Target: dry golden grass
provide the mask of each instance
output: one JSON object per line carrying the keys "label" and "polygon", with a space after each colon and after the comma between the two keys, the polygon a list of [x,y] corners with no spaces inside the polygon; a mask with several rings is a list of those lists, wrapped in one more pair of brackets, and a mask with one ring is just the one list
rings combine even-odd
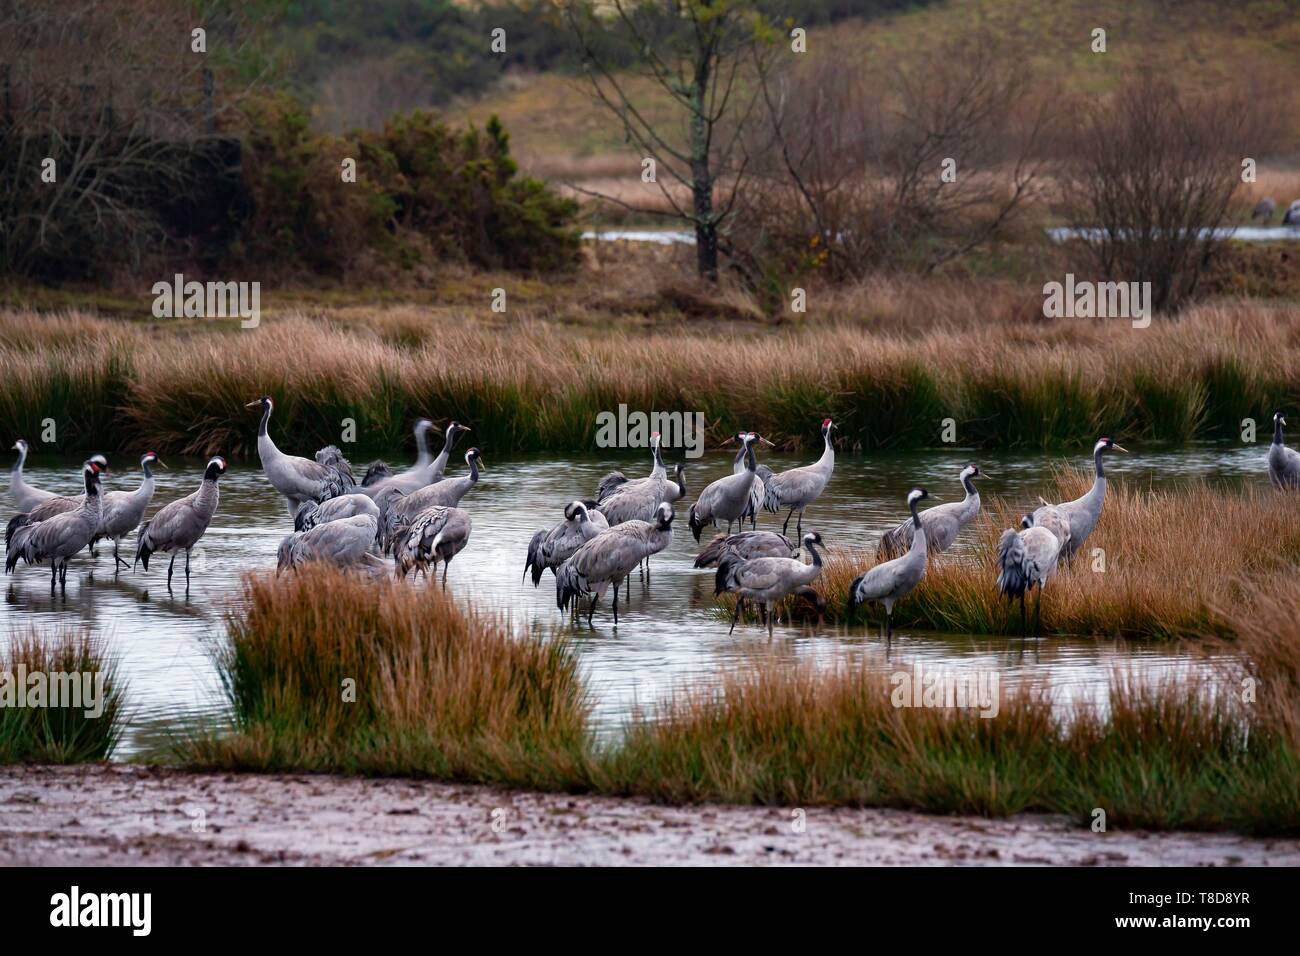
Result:
{"label": "dry golden grass", "polygon": [[244,584],[246,609],[231,614],[228,645],[217,661],[232,704],[235,726],[232,734],[199,738],[184,745],[191,762],[212,766],[270,769],[280,767],[419,774],[542,785],[577,774],[587,748],[588,702],[574,659],[561,644],[512,635],[505,622],[464,609],[438,588],[416,589],[399,582],[366,580],[329,568],[309,568],[281,579],[249,576]]}
{"label": "dry golden grass", "polygon": [[[465,309],[435,319],[417,307],[269,312],[256,330],[240,330],[231,323],[139,324],[96,320],[78,314],[47,318],[13,311],[0,320],[0,372],[9,386],[0,395],[0,431],[15,436],[38,434],[42,420],[54,416],[67,447],[251,454],[255,420],[244,404],[262,393],[278,398],[276,424],[306,444],[331,442],[338,420],[356,418],[362,448],[396,448],[418,415],[470,422],[483,446],[513,451],[590,448],[596,414],[624,402],[633,408],[701,410],[718,438],[740,427],[757,428],[782,444],[808,440],[810,421],[834,416],[849,447],[914,447],[935,444],[940,420],[954,417],[962,444],[990,447],[1059,447],[1108,433],[1123,441],[1237,437],[1243,417],[1266,423],[1275,409],[1293,406],[1300,374],[1300,314],[1288,308],[1241,301],[1195,307],[1182,318],[1135,331],[1129,323],[1074,320],[1030,323],[998,311],[998,302],[967,302],[937,313],[931,325],[911,330],[903,305],[877,323],[846,315],[834,323],[811,318],[775,328],[761,325],[649,328],[607,322],[600,331],[517,314],[498,321]],[[890,288],[864,286],[863,296],[889,299]],[[987,304],[987,324],[976,321]]]}
{"label": "dry golden grass", "polygon": [[[1064,565],[1045,589],[1041,611],[1044,633],[1166,638],[1233,633],[1237,618],[1232,610],[1257,598],[1244,585],[1249,577],[1275,579],[1291,573],[1300,557],[1300,511],[1293,497],[1265,488],[1228,491],[1202,482],[1166,491],[1141,490],[1113,481],[1108,489],[1101,519],[1071,568]],[[997,594],[997,542],[1004,528],[1019,526],[1020,515],[1038,505],[1037,501],[1010,503],[994,500],[966,534],[976,536],[974,555],[933,555],[922,583],[893,609],[895,625],[979,633],[1019,633],[1019,610]],[[827,618],[843,619],[850,581],[875,563],[874,555],[833,553],[817,586],[828,603]],[[1085,492],[1092,478],[1082,473],[1058,474],[1052,500],[1069,500]],[[882,609],[858,611],[858,620],[883,621]]]}

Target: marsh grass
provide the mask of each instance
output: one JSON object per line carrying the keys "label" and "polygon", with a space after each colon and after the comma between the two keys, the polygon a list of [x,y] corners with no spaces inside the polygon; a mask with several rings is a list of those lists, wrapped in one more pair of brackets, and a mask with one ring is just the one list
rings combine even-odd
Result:
{"label": "marsh grass", "polygon": [[417,590],[396,582],[362,580],[333,569],[315,568],[279,579],[249,576],[245,582],[245,610],[231,614],[228,644],[216,661],[235,717],[229,733],[201,734],[178,744],[192,764],[216,768],[262,770],[292,769],[409,775],[553,788],[581,774],[588,747],[588,700],[573,657],[562,644],[547,640],[515,639],[501,620],[464,610],[438,588]]}
{"label": "marsh grass", "polygon": [[1263,423],[1300,399],[1300,316],[1278,307],[1243,302],[1204,306],[1141,331],[1113,321],[1030,322],[1011,318],[992,300],[981,320],[975,301],[952,311],[950,324],[866,323],[853,317],[770,325],[644,327],[608,317],[598,328],[522,316],[492,323],[465,309],[433,316],[414,308],[272,313],[256,330],[230,331],[208,324],[146,325],[94,319],[78,314],[47,318],[7,312],[0,323],[0,373],[10,385],[0,393],[0,432],[31,438],[51,415],[60,423],[59,446],[247,456],[255,449],[256,416],[244,404],[263,393],[278,399],[274,427],[305,449],[335,441],[343,417],[356,420],[358,450],[392,450],[418,415],[469,422],[481,447],[521,451],[590,449],[597,415],[624,402],[634,409],[703,411],[713,439],[750,427],[791,448],[815,442],[815,423],[826,414],[838,420],[847,448],[918,447],[938,445],[943,419],[953,417],[963,446],[1053,448],[1086,445],[1103,433],[1128,441],[1238,437],[1244,417]]}
{"label": "marsh grass", "polygon": [[34,631],[12,637],[5,652],[0,653],[0,673],[15,682],[21,665],[27,675],[42,673],[48,682],[55,675],[102,674],[103,711],[95,717],[85,715],[90,703],[83,699],[82,706],[47,706],[25,706],[0,706],[0,763],[43,763],[66,764],[107,759],[120,738],[126,720],[123,709],[124,689],[117,677],[117,664],[108,658],[102,643],[81,632],[63,631],[48,634]]}
{"label": "marsh grass", "polygon": [[714,801],[776,805],[871,805],[998,817],[1029,810],[1065,814],[1082,825],[1092,824],[1096,808],[1105,809],[1108,828],[1199,829],[1281,834],[1300,833],[1300,754],[1294,742],[1207,681],[1181,679],[1147,684],[1121,672],[1113,677],[1108,708],[1054,706],[1049,688],[1030,685],[1004,691],[998,715],[985,719],[974,710],[894,707],[891,675],[847,664],[821,670],[768,658],[723,677],[720,688],[684,691],[630,724],[624,743],[607,757],[605,789],[672,802]]}
{"label": "marsh grass", "polygon": [[[892,674],[841,657],[819,666],[760,651],[713,682],[683,686],[657,705],[634,712],[619,738],[603,741],[592,732],[587,694],[572,647],[526,634],[511,635],[499,620],[465,611],[439,591],[357,580],[327,569],[313,569],[286,579],[248,578],[245,609],[231,616],[231,643],[220,661],[236,724],[178,742],[178,757],[193,767],[230,770],[339,772],[420,777],[683,802],[719,802],[801,806],[885,806],[995,817],[1034,810],[1064,814],[1085,826],[1104,808],[1109,827],[1189,828],[1283,835],[1300,833],[1300,649],[1295,637],[1300,585],[1278,595],[1242,642],[1243,657],[1210,674],[1145,682],[1122,670],[1113,675],[1108,706],[1063,705],[1043,681],[1001,688],[995,716],[984,718],[974,709],[895,706]],[[1242,674],[1259,676],[1272,706],[1248,704],[1238,692]],[[340,690],[348,678],[356,680],[356,702],[345,703]],[[1252,612],[1233,605],[1234,628]],[[1274,638],[1273,624],[1287,621],[1286,638]]]}
{"label": "marsh grass", "polygon": [[[1044,591],[1041,608],[1043,633],[1167,639],[1233,632],[1227,610],[1244,601],[1243,582],[1246,577],[1285,578],[1300,560],[1300,512],[1293,499],[1267,488],[1224,489],[1200,481],[1161,491],[1141,489],[1113,479],[1108,487],[1102,518],[1071,566],[1063,565]],[[972,553],[932,555],[922,583],[894,607],[894,626],[997,635],[1019,632],[1019,607],[999,597],[996,587],[997,540],[1005,528],[1018,527],[1020,515],[1036,506],[1038,501],[1012,503],[987,497],[984,513],[963,534],[974,538]],[[844,621],[850,582],[876,562],[874,552],[832,550],[816,587],[825,599],[827,621]],[[1053,500],[1069,500],[1086,492],[1092,478],[1082,471],[1059,471],[1045,495]],[[858,609],[856,621],[878,625],[884,620],[882,607]],[[812,612],[807,602],[790,601],[784,610],[801,620]],[[725,601],[721,613],[729,613],[735,606]]]}

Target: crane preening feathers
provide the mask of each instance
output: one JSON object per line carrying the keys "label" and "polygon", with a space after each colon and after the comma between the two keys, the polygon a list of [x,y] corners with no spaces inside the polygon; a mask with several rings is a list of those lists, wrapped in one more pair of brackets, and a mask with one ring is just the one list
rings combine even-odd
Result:
{"label": "crane preening feathers", "polygon": [[1064,547],[1057,533],[1050,529],[1035,525],[1033,515],[1026,515],[1022,518],[1020,530],[1006,529],[999,540],[997,557],[999,572],[997,583],[1000,594],[1011,600],[1018,599],[1020,604],[1021,634],[1025,633],[1026,618],[1025,597],[1028,590],[1038,587],[1035,604],[1035,634],[1039,628],[1042,592],[1047,582],[1056,572],[1059,557]]}

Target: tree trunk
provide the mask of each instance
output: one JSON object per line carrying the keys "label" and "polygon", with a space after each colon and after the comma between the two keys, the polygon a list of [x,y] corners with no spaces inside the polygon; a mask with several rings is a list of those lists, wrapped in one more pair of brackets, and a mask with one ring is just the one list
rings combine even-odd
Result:
{"label": "tree trunk", "polygon": [[692,100],[694,113],[690,125],[693,206],[697,253],[697,269],[699,277],[715,282],[718,277],[718,238],[713,206],[713,177],[710,165],[710,131],[705,119],[705,92],[708,88],[712,56],[712,48],[704,48],[696,62]]}

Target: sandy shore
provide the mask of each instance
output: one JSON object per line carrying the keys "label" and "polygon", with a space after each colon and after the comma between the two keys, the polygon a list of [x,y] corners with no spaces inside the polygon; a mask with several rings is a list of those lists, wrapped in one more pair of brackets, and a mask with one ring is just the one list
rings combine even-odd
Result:
{"label": "sandy shore", "polygon": [[1120,833],[1096,834],[1051,817],[1029,816],[994,821],[872,809],[809,809],[800,828],[792,809],[710,806],[668,807],[636,800],[531,793],[403,780],[371,780],[322,776],[202,774],[153,767],[101,766],[0,768],[0,860],[20,865],[333,864],[607,865],[782,864],[823,865],[849,864],[1300,865],[1300,840],[1253,840],[1233,835]]}

